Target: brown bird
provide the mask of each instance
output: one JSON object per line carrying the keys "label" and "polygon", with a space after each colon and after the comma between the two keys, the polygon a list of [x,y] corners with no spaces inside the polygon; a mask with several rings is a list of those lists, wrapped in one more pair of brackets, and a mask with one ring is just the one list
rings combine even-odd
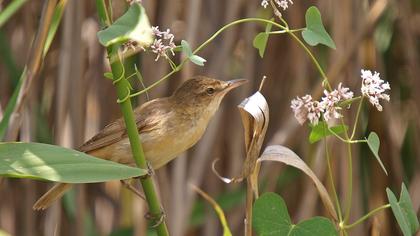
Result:
{"label": "brown bird", "polygon": [[[158,98],[145,103],[134,110],[136,122],[146,159],[154,170],[163,166],[194,145],[202,136],[210,120],[218,109],[222,99],[228,92],[246,82],[246,80],[242,80],[222,81],[202,76],[198,76],[184,82],[170,97]],[[121,118],[108,125],[96,135],[77,149],[80,151],[96,157],[129,165],[135,165],[132,155],[129,140],[127,136],[124,120]],[[33,209],[38,210],[42,210],[48,208],[53,202],[61,197],[65,192],[71,188],[72,184],[64,183],[57,184],[46,193],[34,204]]]}

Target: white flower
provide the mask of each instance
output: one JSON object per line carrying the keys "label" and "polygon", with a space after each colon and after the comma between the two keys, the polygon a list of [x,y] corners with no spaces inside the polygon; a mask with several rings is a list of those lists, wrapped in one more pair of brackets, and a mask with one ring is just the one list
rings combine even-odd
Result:
{"label": "white flower", "polygon": [[275,2],[277,5],[279,7],[283,9],[283,11],[287,9],[289,7],[289,3],[291,6],[293,3],[293,1],[291,0],[275,0]]}
{"label": "white flower", "polygon": [[268,0],[262,0],[261,2],[261,6],[263,6],[265,8],[269,5]]}
{"label": "white flower", "polygon": [[304,106],[305,104],[305,100],[303,99],[307,96],[311,96],[309,95],[307,95],[302,98],[297,97],[297,98],[292,100],[291,103],[291,107],[294,113],[294,115],[298,122],[302,125],[307,119],[307,112],[308,114],[306,107]]}
{"label": "white flower", "polygon": [[338,87],[336,91],[337,91],[337,96],[341,97],[340,98],[340,100],[347,100],[353,98],[353,93],[349,88],[343,87],[342,88],[342,83],[339,83]]}
{"label": "white flower", "polygon": [[387,94],[385,94],[386,90],[390,90],[390,86],[388,82],[386,82],[378,77],[381,75],[376,71],[372,74],[373,73],[369,70],[363,70],[362,68],[361,72],[362,84],[361,91],[363,95],[364,96],[368,98],[370,103],[375,106],[378,110],[378,111],[382,111],[383,109],[379,102],[380,102],[380,98],[381,99],[388,101],[390,100],[390,96]]}
{"label": "white flower", "polygon": [[341,82],[338,86],[338,88],[330,92],[326,90],[324,90],[324,97],[322,97],[321,102],[321,106],[324,108],[325,112],[323,115],[324,119],[327,121],[334,118],[341,118],[342,116],[339,111],[343,108],[338,106],[340,101],[351,99],[353,96],[353,92],[351,92],[349,88],[343,87]]}
{"label": "white flower", "polygon": [[175,55],[174,50],[176,46],[174,42],[174,36],[170,31],[168,28],[166,31],[160,31],[158,26],[152,26],[152,32],[156,37],[156,38],[154,42],[151,46],[152,52],[156,54],[157,54],[157,56],[155,60],[156,61],[162,56],[166,58],[168,58],[168,56],[165,51],[170,51],[172,55]]}
{"label": "white flower", "polygon": [[314,124],[318,123],[322,113],[324,109],[323,110],[322,104],[321,104],[317,101],[313,101],[311,95],[306,95],[302,97],[303,98],[297,97],[298,98],[292,100],[291,103],[291,107],[294,113],[295,118],[296,118],[301,125],[307,120],[309,119],[310,123]]}
{"label": "white flower", "polygon": [[317,101],[312,101],[304,105],[308,109],[308,113],[307,117],[312,124],[317,125],[322,114],[324,110],[321,103]]}

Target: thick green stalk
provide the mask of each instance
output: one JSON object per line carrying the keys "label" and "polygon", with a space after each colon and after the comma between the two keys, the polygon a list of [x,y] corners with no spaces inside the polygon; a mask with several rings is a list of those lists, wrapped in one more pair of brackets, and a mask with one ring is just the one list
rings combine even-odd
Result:
{"label": "thick green stalk", "polygon": [[[132,106],[131,101],[129,98],[130,93],[128,81],[126,79],[125,71],[122,62],[118,59],[111,64],[111,68],[117,92],[118,99],[125,123],[129,140],[130,142],[133,157],[137,166],[144,169],[148,168],[147,164],[140,140]],[[151,216],[157,220],[164,216],[163,215],[159,200],[155,190],[152,178],[149,176],[145,176],[144,178],[140,179],[150,211]],[[107,15],[105,4],[102,0],[96,0],[98,12],[101,22],[109,22]],[[165,236],[169,235],[164,219],[155,227],[159,236]],[[118,45],[108,46],[107,48],[108,58],[118,58]]]}

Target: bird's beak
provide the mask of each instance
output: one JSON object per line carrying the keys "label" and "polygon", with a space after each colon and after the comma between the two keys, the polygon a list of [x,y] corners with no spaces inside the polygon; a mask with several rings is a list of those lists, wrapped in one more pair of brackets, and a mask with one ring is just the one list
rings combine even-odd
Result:
{"label": "bird's beak", "polygon": [[247,80],[243,79],[235,79],[237,80],[233,80],[227,81],[227,85],[226,89],[229,91],[234,88],[238,87],[248,82]]}

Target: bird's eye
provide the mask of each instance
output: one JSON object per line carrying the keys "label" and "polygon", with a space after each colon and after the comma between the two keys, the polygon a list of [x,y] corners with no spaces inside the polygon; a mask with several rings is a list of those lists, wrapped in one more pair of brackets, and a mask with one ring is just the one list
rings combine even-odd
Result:
{"label": "bird's eye", "polygon": [[215,91],[214,88],[207,88],[206,91],[207,94],[212,95],[214,92]]}

